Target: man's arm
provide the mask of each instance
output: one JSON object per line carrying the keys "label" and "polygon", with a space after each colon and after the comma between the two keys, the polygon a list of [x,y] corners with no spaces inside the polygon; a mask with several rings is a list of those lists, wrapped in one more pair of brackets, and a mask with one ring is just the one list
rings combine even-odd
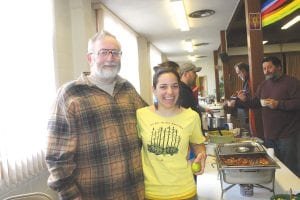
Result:
{"label": "man's arm", "polygon": [[76,185],[73,175],[73,172],[77,165],[74,162],[74,155],[76,150],[77,140],[76,135],[71,133],[74,128],[71,127],[75,120],[70,111],[72,109],[66,107],[62,97],[58,97],[58,100],[54,107],[53,112],[50,119],[48,123],[48,139],[46,155],[46,161],[50,175],[48,181],[49,187],[58,192],[61,199],[73,199],[80,196],[79,190]]}

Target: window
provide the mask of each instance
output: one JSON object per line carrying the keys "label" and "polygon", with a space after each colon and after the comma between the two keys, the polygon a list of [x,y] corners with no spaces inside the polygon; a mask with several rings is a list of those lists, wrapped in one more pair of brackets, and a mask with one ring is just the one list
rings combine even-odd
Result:
{"label": "window", "polygon": [[44,166],[42,150],[45,144],[47,120],[49,116],[49,111],[55,92],[52,39],[53,30],[52,13],[52,0],[43,1],[37,0],[15,0],[13,1],[2,1],[0,4],[0,22],[1,26],[0,49],[1,56],[0,63],[1,68],[0,89],[1,93],[0,104],[0,189],[4,185],[17,183],[29,175],[35,173]]}
{"label": "window", "polygon": [[122,60],[121,58],[122,65],[120,73],[120,75],[130,81],[134,86],[136,90],[140,93],[139,69],[138,66],[138,52],[137,39],[135,34],[118,20],[113,16],[107,12],[104,12],[104,22],[103,29],[107,31],[116,36],[120,43],[121,43],[122,49]]}

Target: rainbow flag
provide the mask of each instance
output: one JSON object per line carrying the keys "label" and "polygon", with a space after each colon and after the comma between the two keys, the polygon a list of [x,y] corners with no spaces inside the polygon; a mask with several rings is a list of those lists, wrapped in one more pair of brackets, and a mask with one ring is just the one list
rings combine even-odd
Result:
{"label": "rainbow flag", "polygon": [[299,9],[300,9],[300,0],[294,0],[290,1],[286,0],[268,0],[264,3],[263,3],[261,11],[262,21],[262,26],[264,27],[276,22],[289,15]]}

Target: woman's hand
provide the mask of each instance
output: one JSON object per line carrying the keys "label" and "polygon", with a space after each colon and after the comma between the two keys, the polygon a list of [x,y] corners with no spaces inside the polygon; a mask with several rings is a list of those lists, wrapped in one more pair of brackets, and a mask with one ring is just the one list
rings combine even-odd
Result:
{"label": "woman's hand", "polygon": [[205,151],[201,151],[201,152],[197,154],[197,156],[194,160],[193,162],[195,163],[195,162],[200,164],[201,166],[201,170],[198,172],[193,174],[198,175],[200,175],[204,173],[204,171],[206,159],[207,156]]}

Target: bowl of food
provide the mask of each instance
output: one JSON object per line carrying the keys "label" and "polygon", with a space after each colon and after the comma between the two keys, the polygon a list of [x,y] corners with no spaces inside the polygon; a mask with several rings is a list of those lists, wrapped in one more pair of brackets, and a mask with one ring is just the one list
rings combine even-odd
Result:
{"label": "bowl of food", "polygon": [[[210,142],[213,143],[219,144],[220,143],[230,143],[234,141],[234,133],[232,131],[224,130],[218,130],[214,131],[208,131],[207,137],[208,136]],[[221,131],[221,135],[220,133]]]}
{"label": "bowl of food", "polygon": [[275,194],[277,195],[273,195],[271,198],[271,200],[300,200],[300,197],[297,195],[292,195],[292,198],[290,194]]}

